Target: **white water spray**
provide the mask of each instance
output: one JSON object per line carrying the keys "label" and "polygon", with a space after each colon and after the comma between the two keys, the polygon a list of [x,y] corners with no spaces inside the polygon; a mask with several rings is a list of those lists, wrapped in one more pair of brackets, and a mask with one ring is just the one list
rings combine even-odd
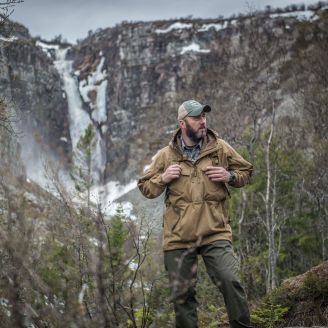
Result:
{"label": "white water spray", "polygon": [[[78,166],[81,164],[77,155],[78,151],[77,146],[80,140],[91,123],[94,128],[95,134],[95,140],[91,155],[91,168],[94,184],[91,190],[91,198],[94,203],[98,204],[105,210],[106,214],[111,215],[115,213],[115,200],[136,187],[137,181],[132,181],[125,186],[120,185],[118,182],[112,181],[104,185],[102,177],[104,173],[106,165],[106,148],[96,125],[102,125],[102,131],[106,128],[105,124],[107,119],[106,110],[106,90],[107,86],[106,71],[103,70],[104,58],[100,52],[99,55],[102,56],[95,72],[91,73],[88,77],[87,81],[80,81],[80,86],[73,72],[73,61],[65,59],[69,48],[62,49],[57,45],[46,45],[40,42],[38,44],[45,52],[54,51],[56,55],[56,59],[54,64],[60,75],[67,97],[69,114],[70,132],[73,154],[73,163]],[[92,104],[88,96],[90,91],[96,91],[97,95],[95,104]],[[81,97],[83,97],[84,102],[88,103],[92,111],[91,116],[84,110]],[[131,204],[125,204],[127,215],[131,210]]]}
{"label": "white water spray", "polygon": [[[77,81],[73,74],[73,62],[66,59],[66,55],[69,48],[64,49],[56,49],[56,60],[54,64],[60,74],[67,97],[69,114],[70,134],[72,142],[73,154],[78,153],[77,146],[79,141],[84,135],[86,130],[90,125],[94,126],[93,122],[87,112],[83,108],[82,101],[80,95]],[[91,169],[94,182],[98,184],[102,181],[102,176],[104,172],[106,161],[105,148],[99,132],[96,128],[94,128],[95,134],[95,145],[91,153]],[[74,161],[78,161],[78,157],[73,155],[73,159],[74,164],[78,166],[82,164]]]}

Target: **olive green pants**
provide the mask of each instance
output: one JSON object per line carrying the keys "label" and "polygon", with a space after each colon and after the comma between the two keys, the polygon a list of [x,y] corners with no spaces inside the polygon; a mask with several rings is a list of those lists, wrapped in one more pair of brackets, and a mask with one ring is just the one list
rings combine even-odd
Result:
{"label": "olive green pants", "polygon": [[181,249],[164,252],[164,262],[166,270],[168,271],[172,294],[171,297],[174,306],[176,317],[176,328],[197,328],[197,302],[195,296],[195,290],[197,278],[197,258],[200,254],[204,261],[208,274],[213,282],[223,295],[229,318],[230,326],[234,328],[246,327],[250,327],[250,317],[245,293],[240,283],[238,276],[238,262],[234,254],[230,241],[221,240],[208,245],[187,249]]}

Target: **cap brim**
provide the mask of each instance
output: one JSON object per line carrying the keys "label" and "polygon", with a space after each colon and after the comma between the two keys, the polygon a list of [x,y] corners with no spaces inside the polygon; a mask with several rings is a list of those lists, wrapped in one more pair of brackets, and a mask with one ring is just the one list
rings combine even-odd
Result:
{"label": "cap brim", "polygon": [[203,108],[203,111],[206,112],[210,112],[211,111],[211,107],[209,105],[205,105]]}

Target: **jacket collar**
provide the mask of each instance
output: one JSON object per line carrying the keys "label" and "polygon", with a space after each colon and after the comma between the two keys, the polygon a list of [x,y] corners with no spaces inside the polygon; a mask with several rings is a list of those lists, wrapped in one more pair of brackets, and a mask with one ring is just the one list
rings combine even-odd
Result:
{"label": "jacket collar", "polygon": [[[207,128],[207,133],[203,141],[202,147],[198,159],[207,155],[212,152],[217,151],[217,143],[216,141],[218,137],[218,134],[214,130]],[[181,134],[181,130],[180,128],[175,131],[173,137],[169,143],[169,146],[172,148],[182,157],[184,156],[181,148],[180,139],[179,141]]]}

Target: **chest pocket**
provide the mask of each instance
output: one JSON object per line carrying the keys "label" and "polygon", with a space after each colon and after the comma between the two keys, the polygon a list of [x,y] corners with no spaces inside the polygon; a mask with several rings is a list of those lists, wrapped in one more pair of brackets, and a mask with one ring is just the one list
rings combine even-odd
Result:
{"label": "chest pocket", "polygon": [[189,190],[189,188],[191,181],[192,173],[192,169],[189,167],[187,167],[183,164],[179,164],[182,165],[182,168],[180,177],[171,181],[169,185],[169,190],[175,194],[179,194],[180,195]]}
{"label": "chest pocket", "polygon": [[203,191],[206,199],[220,200],[226,198],[228,192],[227,188],[223,182],[214,182],[210,180],[206,174],[207,167],[210,166],[219,166],[223,167],[227,170],[228,165],[227,161],[225,166],[224,161],[220,160],[216,153],[211,156],[209,156],[203,159],[200,164],[200,168],[202,176],[203,184]]}

